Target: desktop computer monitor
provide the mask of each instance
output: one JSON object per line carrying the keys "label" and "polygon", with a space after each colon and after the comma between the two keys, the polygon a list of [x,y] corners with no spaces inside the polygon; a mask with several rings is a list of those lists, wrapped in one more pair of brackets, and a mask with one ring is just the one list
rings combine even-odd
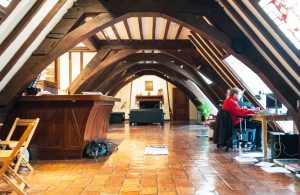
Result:
{"label": "desktop computer monitor", "polygon": [[282,108],[282,103],[278,101],[274,94],[272,93],[268,94],[266,94],[266,106],[267,108],[276,109],[276,100],[277,102],[277,108]]}

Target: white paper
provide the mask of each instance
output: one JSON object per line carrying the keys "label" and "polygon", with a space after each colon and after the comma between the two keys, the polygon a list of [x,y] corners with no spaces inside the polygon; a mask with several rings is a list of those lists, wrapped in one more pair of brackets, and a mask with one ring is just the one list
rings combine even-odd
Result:
{"label": "white paper", "polygon": [[296,177],[300,178],[300,174],[296,174]]}
{"label": "white paper", "polygon": [[197,135],[195,136],[200,138],[201,137],[208,137],[208,135],[206,134],[201,135],[200,133],[200,135]]}
{"label": "white paper", "polygon": [[263,157],[263,153],[256,153],[258,152],[254,153],[250,152],[252,153],[248,153],[238,154],[241,156],[249,157],[258,158]]}
{"label": "white paper", "polygon": [[255,163],[259,161],[255,158],[242,156],[236,156],[234,159],[238,161],[240,163]]}
{"label": "white paper", "polygon": [[260,162],[254,165],[257,165],[255,166],[266,167],[271,167],[276,163],[264,162]]}
{"label": "white paper", "polygon": [[282,167],[261,167],[261,169],[269,173],[292,173],[290,171]]}
{"label": "white paper", "polygon": [[147,155],[168,155],[168,150],[167,146],[147,146],[146,145],[144,154]]}

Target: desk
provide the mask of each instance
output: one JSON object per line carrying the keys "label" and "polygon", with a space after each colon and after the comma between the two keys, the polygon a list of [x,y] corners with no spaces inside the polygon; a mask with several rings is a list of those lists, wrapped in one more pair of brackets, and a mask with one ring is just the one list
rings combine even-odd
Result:
{"label": "desk", "polygon": [[278,115],[257,114],[253,115],[250,115],[252,120],[260,121],[262,124],[262,138],[263,154],[266,159],[267,156],[267,122],[270,121],[284,121],[293,120],[293,117],[290,115]]}

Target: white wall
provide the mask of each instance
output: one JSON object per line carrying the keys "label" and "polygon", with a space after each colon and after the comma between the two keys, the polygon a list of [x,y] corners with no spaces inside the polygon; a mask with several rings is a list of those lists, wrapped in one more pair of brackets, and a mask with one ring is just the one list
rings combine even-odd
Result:
{"label": "white wall", "polygon": [[[115,97],[119,98],[122,100],[119,102],[115,102],[115,107],[114,105],[113,111],[118,112],[125,112],[125,119],[129,119],[129,114],[128,116],[130,109],[130,101],[131,87],[132,83],[131,82],[125,86],[117,93]],[[123,104],[126,105],[125,108],[121,109],[121,108]]]}
{"label": "white wall", "polygon": [[189,101],[189,116],[190,120],[197,120],[197,118],[198,112],[196,107],[190,99]]}

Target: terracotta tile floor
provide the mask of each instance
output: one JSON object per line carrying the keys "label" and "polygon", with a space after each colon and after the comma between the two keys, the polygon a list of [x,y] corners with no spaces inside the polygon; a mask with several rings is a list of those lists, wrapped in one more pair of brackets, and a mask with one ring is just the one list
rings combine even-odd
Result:
{"label": "terracotta tile floor", "polygon": [[[120,145],[119,150],[106,159],[92,160],[63,161],[55,162],[50,161],[33,163],[35,170],[25,177],[32,186],[26,193],[31,194],[107,194],[111,195],[116,194],[126,195],[143,194],[168,194],[172,195],[207,194],[233,194],[237,195],[244,194],[300,194],[300,179],[291,174],[270,174],[263,172],[260,168],[253,165],[239,165],[231,159],[239,152],[224,153],[223,150],[216,149],[215,145],[208,142],[207,138],[196,138],[199,131],[195,131],[195,125],[176,125],[172,126],[167,122],[165,127],[155,126],[112,126],[108,135],[109,139],[124,139]],[[167,145],[169,149],[169,155],[165,156],[144,156],[144,148],[146,145]]]}

